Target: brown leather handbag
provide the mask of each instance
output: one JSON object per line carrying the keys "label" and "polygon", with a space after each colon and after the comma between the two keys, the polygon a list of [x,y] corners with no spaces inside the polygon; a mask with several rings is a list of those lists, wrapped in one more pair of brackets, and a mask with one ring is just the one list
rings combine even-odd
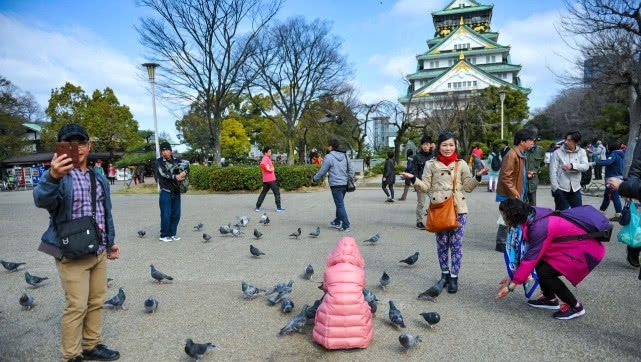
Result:
{"label": "brown leather handbag", "polygon": [[428,209],[425,227],[428,232],[443,232],[455,229],[459,226],[455,202],[456,181],[457,177],[458,161],[455,161],[452,195],[444,201],[440,203],[430,203]]}

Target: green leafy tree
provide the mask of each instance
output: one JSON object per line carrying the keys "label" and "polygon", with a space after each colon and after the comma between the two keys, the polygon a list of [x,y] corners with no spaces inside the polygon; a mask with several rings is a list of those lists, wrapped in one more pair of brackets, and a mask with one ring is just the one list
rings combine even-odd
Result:
{"label": "green leafy tree", "polygon": [[491,86],[484,89],[480,92],[480,99],[477,103],[478,109],[483,110],[483,120],[482,122],[484,131],[482,134],[483,138],[471,137],[472,141],[480,141],[495,140],[500,139],[501,131],[501,105],[499,91],[506,91],[506,94],[503,106],[504,122],[504,137],[511,145],[512,134],[522,127],[521,121],[527,118],[529,113],[529,109],[527,101],[527,94],[517,90],[507,87],[497,87]]}
{"label": "green leafy tree", "polygon": [[20,90],[14,84],[4,77],[0,76],[0,159],[19,155],[24,153],[24,147],[31,142],[24,139],[26,132],[26,128],[21,124],[30,121],[33,113],[38,112],[39,107],[33,98],[30,94],[21,94]]}
{"label": "green leafy tree", "polygon": [[628,108],[625,104],[609,103],[603,106],[601,113],[593,122],[593,126],[601,129],[607,132],[606,140],[615,139],[624,142],[628,139],[629,127],[630,124]]}
{"label": "green leafy tree", "polygon": [[48,148],[53,150],[59,128],[66,124],[72,123],[85,124],[85,113],[89,99],[82,88],[68,82],[61,88],[52,89],[48,105],[45,111],[45,113],[52,122],[43,127],[41,137],[43,142]]}
{"label": "green leafy tree", "polygon": [[246,155],[250,149],[250,145],[245,129],[239,120],[232,118],[223,119],[223,126],[221,132],[221,137],[222,153],[223,157],[229,157],[242,155]]}

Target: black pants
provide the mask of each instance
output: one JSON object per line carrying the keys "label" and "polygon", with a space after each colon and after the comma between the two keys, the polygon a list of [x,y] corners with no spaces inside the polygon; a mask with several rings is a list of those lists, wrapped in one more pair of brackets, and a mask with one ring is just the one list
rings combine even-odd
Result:
{"label": "black pants", "polygon": [[602,167],[604,166],[596,166],[595,164],[594,169],[595,176],[594,179],[597,180],[601,180],[602,178]]}
{"label": "black pants", "polygon": [[[392,198],[390,199],[394,199],[394,191],[393,184],[387,184],[386,182],[382,182],[382,189],[386,195],[386,196]],[[387,189],[387,188],[389,188],[389,193]]]}
{"label": "black pants", "polygon": [[263,202],[267,193],[271,189],[274,195],[277,208],[281,208],[281,203],[279,187],[276,181],[271,182],[263,182],[263,188],[260,194],[256,204],[256,208],[259,209]]}
{"label": "black pants", "polygon": [[558,297],[562,301],[572,307],[576,306],[577,300],[566,285],[560,280],[561,273],[544,261],[540,260],[535,268],[538,276],[541,290],[545,297],[550,300]]}

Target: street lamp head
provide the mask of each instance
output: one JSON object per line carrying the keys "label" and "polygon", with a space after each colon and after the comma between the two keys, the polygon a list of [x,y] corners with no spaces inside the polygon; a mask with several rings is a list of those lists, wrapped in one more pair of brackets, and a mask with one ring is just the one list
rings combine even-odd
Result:
{"label": "street lamp head", "polygon": [[156,63],[145,63],[141,65],[147,68],[149,80],[153,81],[155,78],[155,69],[160,65]]}
{"label": "street lamp head", "polygon": [[502,89],[497,93],[499,93],[500,101],[503,103],[505,99],[507,91]]}

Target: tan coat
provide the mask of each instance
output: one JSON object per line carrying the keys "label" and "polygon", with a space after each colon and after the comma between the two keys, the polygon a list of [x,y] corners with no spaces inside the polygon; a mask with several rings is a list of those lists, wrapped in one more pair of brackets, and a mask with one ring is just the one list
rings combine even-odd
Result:
{"label": "tan coat", "polygon": [[[440,203],[452,196],[454,163],[447,166],[436,159],[432,159],[426,163],[422,179],[416,179],[414,186],[420,192],[428,192],[431,203]],[[464,192],[472,192],[480,182],[476,178],[471,172],[467,163],[462,160],[457,160],[458,166],[458,171],[455,199],[457,214],[463,214],[468,213],[468,209],[465,200]]]}
{"label": "tan coat", "polygon": [[514,198],[523,200],[524,174],[526,159],[521,153],[519,149],[515,146],[504,156],[497,184],[496,193],[504,196],[508,198]]}

